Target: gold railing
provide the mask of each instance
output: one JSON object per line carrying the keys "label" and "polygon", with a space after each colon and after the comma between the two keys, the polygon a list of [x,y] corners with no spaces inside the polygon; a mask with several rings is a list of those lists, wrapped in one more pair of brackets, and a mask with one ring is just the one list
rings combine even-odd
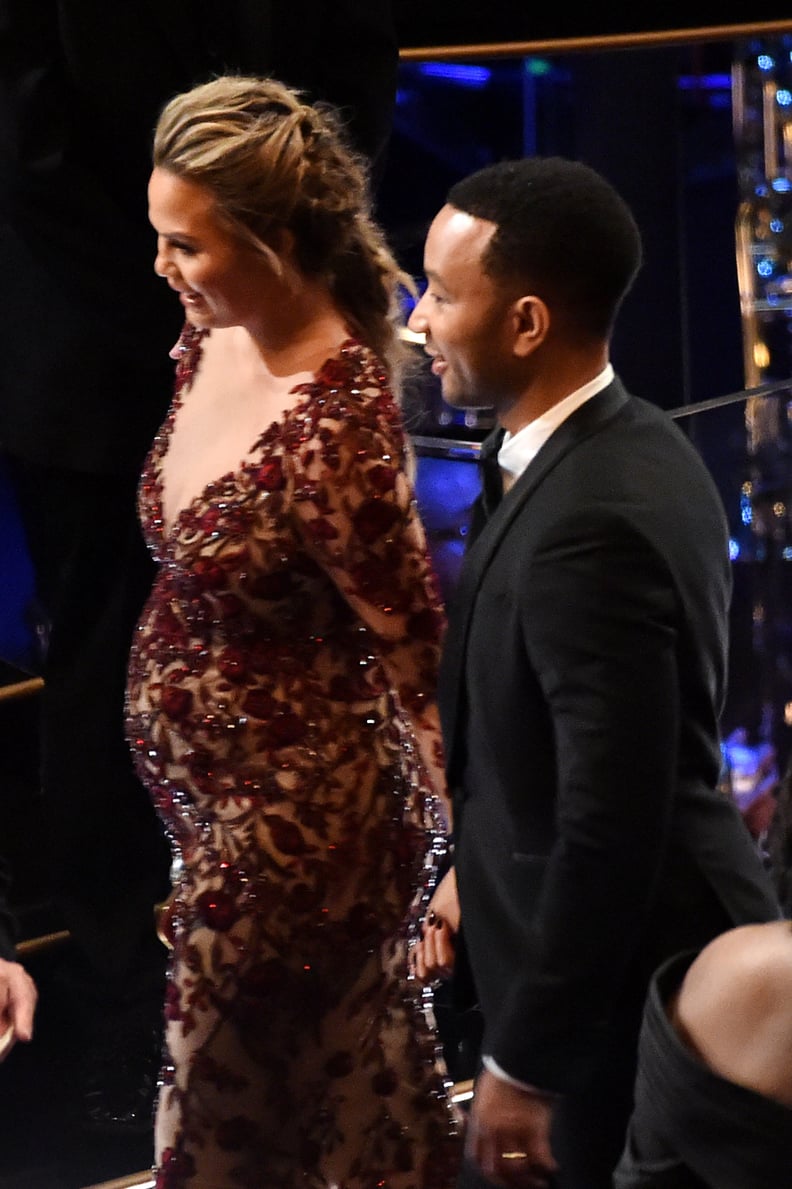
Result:
{"label": "gold railing", "polygon": [[71,936],[70,932],[66,930],[60,930],[18,942],[15,948],[17,958],[22,962],[42,952],[50,950],[69,941]]}
{"label": "gold railing", "polygon": [[641,32],[578,37],[455,45],[438,45],[402,48],[399,55],[402,61],[508,57],[659,47],[705,42],[734,40],[749,36],[773,35],[792,31],[792,20],[775,20],[749,24],[743,23]]}
{"label": "gold railing", "polygon": [[155,1181],[152,1176],[150,1170],[145,1170],[112,1180],[83,1187],[83,1189],[154,1189]]}
{"label": "gold railing", "polygon": [[0,702],[7,701],[30,696],[40,691],[43,687],[44,683],[42,678],[38,677],[32,677],[0,686]]}

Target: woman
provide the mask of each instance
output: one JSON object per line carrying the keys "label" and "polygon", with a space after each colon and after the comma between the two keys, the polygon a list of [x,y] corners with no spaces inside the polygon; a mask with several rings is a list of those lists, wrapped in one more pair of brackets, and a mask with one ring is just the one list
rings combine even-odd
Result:
{"label": "woman", "polygon": [[159,241],[155,269],[180,296],[188,320],[178,346],[175,402],[147,460],[140,488],[141,521],[161,570],[133,642],[128,691],[128,731],[138,767],[172,839],[178,875],[170,910],[173,951],[165,1013],[167,1054],[156,1122],[157,1187],[372,1189],[442,1189],[453,1184],[460,1139],[425,1005],[406,968],[406,947],[433,882],[443,759],[433,691],[444,619],[409,478],[407,447],[391,385],[398,375],[399,355],[395,316],[400,273],[369,213],[365,174],[347,148],[334,118],[275,81],[222,77],[169,102],[157,126],[148,210]]}

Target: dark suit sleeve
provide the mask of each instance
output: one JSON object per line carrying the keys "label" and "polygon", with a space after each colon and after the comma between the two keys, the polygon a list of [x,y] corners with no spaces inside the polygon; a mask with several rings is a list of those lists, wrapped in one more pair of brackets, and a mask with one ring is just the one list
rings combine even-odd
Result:
{"label": "dark suit sleeve", "polygon": [[530,952],[495,1021],[488,1021],[487,1050],[506,1072],[522,1080],[551,1088],[560,1068],[577,1065],[596,1050],[606,1020],[612,1018],[616,993],[639,942],[662,861],[673,805],[678,757],[677,599],[673,580],[663,560],[640,535],[617,517],[593,513],[567,521],[546,538],[521,582],[523,642],[545,697],[554,738],[557,774],[557,836],[541,878],[538,904],[529,935]]}

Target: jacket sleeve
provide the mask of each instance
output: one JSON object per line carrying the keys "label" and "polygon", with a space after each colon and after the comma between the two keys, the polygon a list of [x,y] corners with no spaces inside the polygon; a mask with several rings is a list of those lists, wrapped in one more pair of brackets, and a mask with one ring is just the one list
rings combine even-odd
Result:
{"label": "jacket sleeve", "polygon": [[535,555],[522,581],[522,633],[528,661],[540,684],[553,734],[556,775],[556,838],[545,861],[537,859],[538,901],[526,928],[528,952],[485,1037],[485,1049],[507,1074],[549,1090],[567,1091],[599,1049],[618,1014],[618,999],[637,950],[663,862],[675,796],[679,754],[679,687],[678,656],[680,613],[674,580],[664,560],[641,534],[616,517],[598,513],[558,526]]}

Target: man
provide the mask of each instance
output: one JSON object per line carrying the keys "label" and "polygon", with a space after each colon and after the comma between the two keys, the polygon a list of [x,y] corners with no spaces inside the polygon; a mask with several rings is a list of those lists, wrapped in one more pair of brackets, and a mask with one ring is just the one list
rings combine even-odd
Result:
{"label": "man", "polygon": [[446,972],[455,922],[454,876],[458,882],[462,929],[455,946],[458,980],[469,962],[483,1017],[482,1062],[468,1123],[466,1186],[488,1184],[593,1189],[610,1187],[629,1117],[642,1006],[653,969],[680,948],[697,948],[729,926],[778,916],[773,892],[734,805],[715,790],[720,764],[718,721],[724,693],[730,581],[727,524],[713,481],[689,441],[661,410],[627,393],[608,362],[613,321],[641,263],[641,241],[631,212],[606,180],[580,162],[536,158],[493,165],[456,184],[431,226],[424,251],[427,288],[412,315],[449,405],[494,408],[499,427],[482,447],[483,489],[450,613],[440,691],[449,783],[455,804],[455,868],[438,890],[414,964],[421,978]]}
{"label": "man", "polygon": [[782,1186],[792,1183],[792,923],[788,919],[737,927],[717,936],[698,954],[681,954],[668,961],[652,980],[640,1041],[635,1110],[629,1126],[627,1143],[614,1179],[615,1189],[703,1189],[753,1189],[757,1186]]}
{"label": "man", "polygon": [[130,639],[154,572],[136,523],[135,496],[141,462],[169,405],[173,383],[172,347],[182,326],[183,310],[153,272],[155,241],[145,209],[151,136],[160,106],[175,93],[223,71],[275,75],[342,109],[358,149],[378,162],[391,126],[398,56],[388,0],[311,0],[299,5],[263,0],[231,0],[219,7],[204,0],[145,0],[109,5],[102,0],[0,0],[0,434],[0,445],[12,475],[50,633],[43,673],[41,756],[45,839],[53,899],[73,942],[59,987],[70,1002],[64,1034],[74,1037],[75,1058],[85,1067],[80,1092],[88,1122],[100,1128],[150,1128],[166,952],[155,936],[153,906],[169,891],[167,843],[133,768],[123,732],[123,694]]}

